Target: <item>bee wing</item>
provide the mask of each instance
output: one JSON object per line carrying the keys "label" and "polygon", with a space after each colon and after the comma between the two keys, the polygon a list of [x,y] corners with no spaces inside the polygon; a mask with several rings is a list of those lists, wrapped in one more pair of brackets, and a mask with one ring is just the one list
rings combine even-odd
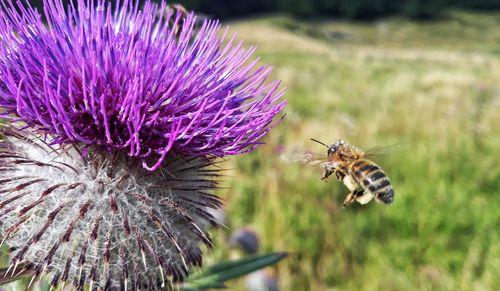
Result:
{"label": "bee wing", "polygon": [[305,151],[307,152],[295,152],[283,153],[280,157],[282,161],[289,163],[298,163],[307,165],[312,166],[324,166],[324,165],[329,162],[323,157],[326,155]]}
{"label": "bee wing", "polygon": [[385,146],[381,146],[373,147],[364,152],[365,157],[374,157],[384,155],[398,151],[403,150],[406,146],[405,144],[397,143],[399,144],[394,144]]}

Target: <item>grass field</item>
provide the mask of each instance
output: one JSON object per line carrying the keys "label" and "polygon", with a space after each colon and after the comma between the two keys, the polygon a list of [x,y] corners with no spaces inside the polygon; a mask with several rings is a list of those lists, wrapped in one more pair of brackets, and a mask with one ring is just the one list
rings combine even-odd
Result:
{"label": "grass field", "polygon": [[[288,105],[285,119],[266,139],[267,144],[250,154],[232,159],[225,165],[233,169],[226,183],[229,189],[218,192],[227,200],[227,224],[231,230],[250,225],[261,237],[262,251],[289,251],[291,255],[276,268],[282,290],[500,290],[500,284],[500,37],[500,14],[479,14],[452,12],[446,20],[421,23],[396,18],[367,23],[334,22],[330,21],[301,22],[281,17],[266,17],[229,23],[247,45],[256,45],[263,62],[274,66],[274,77],[281,79],[287,88]],[[322,170],[282,161],[280,153],[307,150],[322,153],[326,150],[310,141],[311,136],[328,143],[342,138],[362,148],[400,144],[400,149],[376,159],[392,180],[397,198],[391,207],[373,203],[363,206],[357,204],[344,209],[340,207],[347,190],[332,178],[328,183],[319,182]],[[217,246],[208,261],[216,261],[230,257],[225,241],[229,231],[217,234]],[[230,288],[241,289],[242,280],[228,284]]]}
{"label": "grass field", "polygon": [[[248,44],[257,45],[262,61],[275,67],[274,76],[281,79],[287,88],[288,105],[286,118],[266,139],[267,144],[251,154],[236,158],[228,190],[221,194],[227,199],[228,224],[232,229],[247,225],[252,226],[262,238],[263,251],[288,250],[292,255],[279,265],[277,272],[283,290],[496,290],[500,287],[500,166],[499,162],[500,144],[500,14],[479,14],[452,12],[447,20],[422,23],[395,18],[371,23],[356,23],[324,21],[301,22],[279,17],[254,19],[232,23],[231,27]],[[347,190],[333,179],[326,183],[320,182],[321,170],[283,162],[279,153],[307,150],[323,153],[326,149],[309,141],[312,136],[328,143],[341,137],[363,148],[399,144],[401,149],[380,157],[376,160],[390,176],[396,192],[396,201],[391,207],[373,203],[365,206],[355,205],[346,209],[339,207]],[[227,253],[216,251],[215,258],[227,257]]]}

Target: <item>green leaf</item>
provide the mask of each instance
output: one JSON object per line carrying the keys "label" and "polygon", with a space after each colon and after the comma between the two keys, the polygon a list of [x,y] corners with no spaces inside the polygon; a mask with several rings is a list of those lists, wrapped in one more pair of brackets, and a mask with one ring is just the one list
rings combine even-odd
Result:
{"label": "green leaf", "polygon": [[[0,286],[6,284],[22,279],[28,276],[33,275],[31,271],[24,267],[22,264],[15,274],[15,277],[11,269],[7,268],[1,268],[0,271]],[[9,271],[10,273],[6,272]]]}
{"label": "green leaf", "polygon": [[279,252],[277,253],[273,253],[246,257],[238,260],[222,262],[214,265],[210,267],[202,273],[191,276],[183,286],[183,290],[197,290],[211,288],[220,288],[224,286],[222,282],[245,275],[252,272],[274,264],[288,255],[284,252]]}

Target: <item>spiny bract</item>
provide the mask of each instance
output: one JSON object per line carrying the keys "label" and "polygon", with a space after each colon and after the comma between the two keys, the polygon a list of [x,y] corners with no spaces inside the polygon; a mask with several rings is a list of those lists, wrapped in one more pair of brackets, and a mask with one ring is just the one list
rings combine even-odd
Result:
{"label": "spiny bract", "polygon": [[211,248],[211,241],[206,228],[211,225],[217,227],[218,223],[209,212],[209,208],[216,209],[221,206],[220,200],[207,191],[217,187],[218,170],[209,168],[213,160],[200,157],[179,157],[172,154],[168,156],[163,167],[154,172],[147,171],[121,152],[110,153],[94,147],[88,148],[84,159],[80,148],[73,145],[62,147],[58,145],[49,145],[40,137],[22,136],[13,132],[6,134],[5,139],[0,145],[0,225],[2,244],[7,241],[12,251],[11,276],[25,268],[32,270],[35,278],[49,271],[53,274],[53,285],[69,280],[78,287],[89,281],[97,287],[127,286],[148,287],[165,285],[165,278],[178,282],[186,275],[190,265],[201,266],[202,258],[199,246],[201,241]]}

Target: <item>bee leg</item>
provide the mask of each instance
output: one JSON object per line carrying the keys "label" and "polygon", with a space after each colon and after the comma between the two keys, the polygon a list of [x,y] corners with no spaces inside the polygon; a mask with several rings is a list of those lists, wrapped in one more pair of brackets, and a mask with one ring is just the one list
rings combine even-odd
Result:
{"label": "bee leg", "polygon": [[325,168],[325,173],[324,171],[322,178],[321,176],[321,181],[326,181],[327,178],[331,175],[336,172],[336,169],[330,165],[325,165],[324,170]]}
{"label": "bee leg", "polygon": [[364,191],[362,190],[364,189],[356,189],[348,194],[343,203],[343,205],[342,207],[344,208],[349,205],[353,203],[356,199],[358,197],[362,196]]}
{"label": "bee leg", "polygon": [[345,199],[343,203],[342,208],[344,208],[349,205],[355,201],[355,196],[353,192],[350,192]]}
{"label": "bee leg", "polygon": [[342,181],[346,175],[345,173],[338,169],[335,169],[334,172],[337,179],[337,180]]}
{"label": "bee leg", "polygon": [[361,188],[357,188],[359,189],[356,189],[353,193],[356,198],[363,196],[365,194],[363,189]]}
{"label": "bee leg", "polygon": [[325,170],[325,173],[324,171],[322,178],[321,176],[321,181],[325,181],[326,183],[327,178],[334,172],[332,171]]}

